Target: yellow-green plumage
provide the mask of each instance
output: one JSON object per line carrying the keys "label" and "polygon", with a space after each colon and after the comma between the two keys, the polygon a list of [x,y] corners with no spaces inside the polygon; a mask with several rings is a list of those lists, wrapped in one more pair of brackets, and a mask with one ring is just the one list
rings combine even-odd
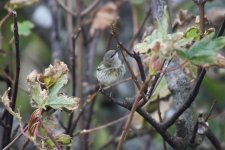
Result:
{"label": "yellow-green plumage", "polygon": [[109,50],[104,56],[103,60],[100,64],[97,69],[96,76],[99,82],[104,85],[109,85],[118,81],[123,77],[126,71],[124,64],[123,64],[118,56],[117,51],[113,50]]}

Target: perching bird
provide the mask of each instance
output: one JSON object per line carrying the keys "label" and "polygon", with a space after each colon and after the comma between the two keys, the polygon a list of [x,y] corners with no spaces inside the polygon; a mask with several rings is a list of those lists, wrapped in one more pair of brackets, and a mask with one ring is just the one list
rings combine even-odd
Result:
{"label": "perching bird", "polygon": [[106,52],[103,58],[103,60],[99,65],[97,69],[96,75],[98,80],[100,83],[101,84],[107,86],[112,84],[121,79],[124,75],[126,71],[124,64],[122,62],[119,57],[118,52],[117,50],[110,50]]}

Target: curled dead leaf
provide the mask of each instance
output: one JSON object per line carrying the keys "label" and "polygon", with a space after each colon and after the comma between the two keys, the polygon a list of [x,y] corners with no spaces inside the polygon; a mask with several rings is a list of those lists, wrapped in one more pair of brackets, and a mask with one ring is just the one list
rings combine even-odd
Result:
{"label": "curled dead leaf", "polygon": [[175,30],[180,30],[180,31],[184,30],[189,26],[191,26],[195,24],[195,20],[196,20],[194,15],[193,15],[186,10],[181,10],[176,16],[176,17],[172,26],[174,32]]}
{"label": "curled dead leaf", "polygon": [[9,95],[10,88],[8,88],[6,92],[5,90],[5,92],[1,98],[4,105],[7,111],[16,118],[20,121],[22,120],[22,118],[19,113],[14,112],[11,107],[10,105],[11,101],[9,98],[8,93]]}
{"label": "curled dead leaf", "polygon": [[109,2],[107,3],[98,10],[94,19],[90,30],[90,34],[93,35],[94,35],[95,31],[98,30],[103,30],[108,27],[114,22],[118,19],[118,12],[117,14],[118,9],[116,4],[112,2]]}
{"label": "curled dead leaf", "polygon": [[216,64],[206,64],[202,66],[208,68],[214,66],[215,66],[223,68],[225,68],[225,57],[223,55],[219,54],[217,54],[216,59]]}
{"label": "curled dead leaf", "polygon": [[217,64],[221,67],[225,68],[225,57],[220,54],[217,54]]}
{"label": "curled dead leaf", "polygon": [[45,69],[43,76],[52,76],[56,78],[58,78],[64,74],[67,74],[69,70],[68,69],[67,65],[63,62],[58,60],[56,60],[53,65],[49,65],[49,67]]}

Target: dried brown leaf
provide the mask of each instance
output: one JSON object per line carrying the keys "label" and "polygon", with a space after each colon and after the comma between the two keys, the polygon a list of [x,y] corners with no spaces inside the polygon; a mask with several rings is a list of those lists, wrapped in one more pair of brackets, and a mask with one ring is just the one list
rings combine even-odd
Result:
{"label": "dried brown leaf", "polygon": [[12,115],[20,121],[23,119],[21,117],[20,114],[13,111],[10,105],[11,101],[8,96],[10,89],[9,87],[8,90],[4,93],[2,97],[2,101],[5,106],[6,110]]}
{"label": "dried brown leaf", "polygon": [[90,30],[90,34],[93,35],[94,35],[95,31],[98,30],[103,30],[110,26],[113,22],[117,20],[118,16],[118,12],[117,14],[118,9],[116,4],[112,2],[109,2],[107,3],[98,10],[94,19]]}
{"label": "dried brown leaf", "polygon": [[181,10],[181,12],[180,10],[178,14],[177,14],[172,27],[173,29],[173,31],[179,31],[177,30],[181,31],[185,30],[188,26],[193,26],[195,23],[196,17],[190,13],[186,10]]}

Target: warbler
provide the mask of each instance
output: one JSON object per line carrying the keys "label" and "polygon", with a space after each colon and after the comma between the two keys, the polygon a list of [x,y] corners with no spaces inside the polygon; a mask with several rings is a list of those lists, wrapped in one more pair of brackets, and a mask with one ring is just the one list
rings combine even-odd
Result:
{"label": "warbler", "polygon": [[97,68],[96,75],[97,78],[100,83],[101,84],[106,86],[110,85],[123,78],[124,75],[126,71],[124,64],[122,62],[119,57],[118,52],[117,50],[108,50],[105,54],[102,61]]}

